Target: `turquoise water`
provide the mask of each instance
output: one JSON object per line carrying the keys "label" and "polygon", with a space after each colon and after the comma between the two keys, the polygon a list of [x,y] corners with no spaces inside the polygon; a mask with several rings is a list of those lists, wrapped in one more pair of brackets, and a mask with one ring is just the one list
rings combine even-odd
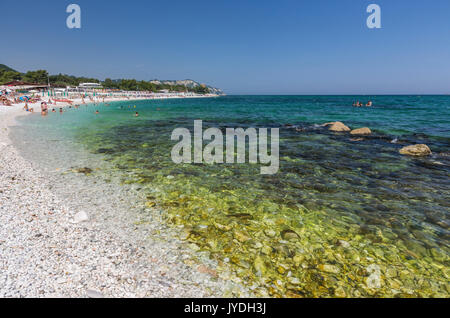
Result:
{"label": "turquoise water", "polygon": [[[22,120],[31,139],[44,135],[73,145],[74,149],[83,149],[112,164],[114,170],[123,173],[122,182],[141,184],[148,193],[148,206],[161,206],[166,211],[168,222],[181,229],[180,236],[191,244],[192,248],[209,253],[210,257],[218,261],[218,269],[231,268],[236,278],[249,285],[261,296],[303,297],[416,296],[448,296],[450,157],[450,96],[229,96],[210,99],[190,99],[119,102],[67,109],[63,115],[51,113],[48,117],[28,116]],[[280,128],[280,172],[272,176],[259,175],[259,165],[241,164],[207,165],[173,164],[170,157],[171,148],[176,144],[170,140],[172,130],[178,127],[192,128],[195,119],[203,120],[204,129],[211,127],[276,127]],[[374,134],[356,140],[346,133],[331,133],[319,125],[331,121],[341,121],[352,128],[369,127]],[[425,142],[434,154],[425,158],[402,157],[398,152],[402,146]],[[355,108],[350,105],[355,101],[374,101],[374,107]]]}

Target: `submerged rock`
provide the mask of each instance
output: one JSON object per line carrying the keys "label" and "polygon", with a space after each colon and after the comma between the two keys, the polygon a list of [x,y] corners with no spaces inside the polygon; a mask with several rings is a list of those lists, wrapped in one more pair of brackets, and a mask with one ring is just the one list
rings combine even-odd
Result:
{"label": "submerged rock", "polygon": [[340,298],[344,298],[346,297],[346,293],[344,289],[343,290],[342,286],[339,286],[339,287],[335,289],[335,296]]}
{"label": "submerged rock", "polygon": [[318,265],[318,269],[324,272],[331,273],[335,273],[335,274],[340,272],[339,268],[337,266],[333,265],[325,264],[320,264],[322,265]]}
{"label": "submerged rock", "polygon": [[237,230],[234,234],[234,238],[240,242],[242,243],[246,242],[250,240],[250,238],[246,233],[238,231]]}
{"label": "submerged rock", "polygon": [[274,230],[270,229],[265,229],[267,230],[264,230],[265,235],[271,238],[275,237],[276,236],[276,232]]}
{"label": "submerged rock", "polygon": [[372,133],[370,129],[366,127],[363,128],[355,129],[350,132],[350,134],[355,135],[370,135]]}
{"label": "submerged rock", "polygon": [[85,167],[83,168],[75,169],[75,172],[80,173],[84,173],[82,174],[88,175],[92,173],[94,171],[90,168]]}
{"label": "submerged rock", "polygon": [[330,131],[339,132],[347,132],[351,130],[350,128],[343,123],[338,121],[339,122],[332,122],[323,124],[323,126],[331,126],[328,128]]}
{"label": "submerged rock", "polygon": [[295,232],[292,230],[288,229],[281,231],[281,237],[285,240],[289,241],[290,240],[294,240],[299,239],[299,235]]}
{"label": "submerged rock", "polygon": [[430,149],[427,145],[423,144],[419,144],[415,145],[411,145],[403,148],[399,151],[401,155],[420,156],[427,156],[431,154],[432,153]]}
{"label": "submerged rock", "polygon": [[253,266],[256,272],[260,275],[264,275],[266,272],[266,267],[263,258],[259,256],[257,256],[254,261]]}

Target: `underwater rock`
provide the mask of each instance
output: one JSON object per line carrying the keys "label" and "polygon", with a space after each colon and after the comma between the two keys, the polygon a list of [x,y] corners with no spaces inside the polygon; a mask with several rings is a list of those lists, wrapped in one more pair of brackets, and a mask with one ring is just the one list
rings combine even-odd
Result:
{"label": "underwater rock", "polygon": [[151,208],[156,206],[156,203],[151,201],[147,201],[146,203],[146,207]]}
{"label": "underwater rock", "polygon": [[420,156],[427,156],[431,154],[432,153],[430,149],[427,145],[423,144],[419,144],[415,145],[411,145],[403,148],[399,151],[401,155]]}
{"label": "underwater rock", "polygon": [[366,127],[363,128],[355,129],[350,132],[350,134],[355,135],[370,135],[372,133],[370,129]]}
{"label": "underwater rock", "polygon": [[192,233],[192,229],[191,228],[187,228],[185,229],[184,229],[180,235],[180,239],[184,240],[188,240]]}
{"label": "underwater rock", "polygon": [[92,169],[85,167],[86,168],[81,168],[73,170],[77,173],[82,173],[86,175],[90,174],[94,171]]}
{"label": "underwater rock", "polygon": [[214,223],[215,227],[218,229],[223,231],[227,231],[231,230],[231,227],[227,225],[225,225],[218,223]]}
{"label": "underwater rock", "polygon": [[289,267],[287,265],[281,264],[277,267],[277,269],[278,273],[283,275],[288,269],[289,271]]}
{"label": "underwater rock", "polygon": [[330,126],[329,129],[330,131],[337,132],[349,132],[351,129],[343,123],[338,121],[339,122],[332,122],[323,124],[322,126]]}
{"label": "underwater rock", "polygon": [[199,251],[200,249],[200,248],[197,244],[193,243],[192,243],[188,245],[189,248],[194,251]]}
{"label": "underwater rock", "polygon": [[393,268],[388,268],[386,271],[386,277],[391,278],[393,278],[397,276],[397,271]]}
{"label": "underwater rock", "polygon": [[349,248],[351,247],[350,243],[344,240],[339,240],[337,243],[338,246],[342,246],[344,248]]}
{"label": "underwater rock", "polygon": [[257,256],[254,261],[253,266],[256,272],[260,275],[264,275],[266,272],[266,268],[263,258],[259,256]]}
{"label": "underwater rock", "polygon": [[250,237],[246,234],[242,232],[238,231],[235,231],[234,234],[234,238],[239,241],[239,242],[244,243],[250,240]]}
{"label": "underwater rock", "polygon": [[285,240],[289,241],[290,240],[294,240],[299,239],[300,236],[295,232],[292,230],[288,229],[281,231],[281,237]]}
{"label": "underwater rock", "polygon": [[270,255],[272,251],[272,248],[268,246],[264,246],[261,250],[261,254],[262,253],[266,255]]}
{"label": "underwater rock", "polygon": [[294,285],[299,285],[301,283],[299,279],[296,277],[289,277],[288,280],[288,282]]}
{"label": "underwater rock", "polygon": [[336,288],[334,292],[336,297],[343,298],[347,297],[346,296],[346,293],[344,289],[340,286],[337,288]]}
{"label": "underwater rock", "polygon": [[318,264],[318,269],[324,272],[337,274],[338,273],[340,272],[339,268],[337,266],[326,264],[320,264],[319,266]]}
{"label": "underwater rock", "polygon": [[252,219],[252,215],[247,213],[237,213],[233,214],[228,214],[229,217],[233,217],[241,219]]}
{"label": "underwater rock", "polygon": [[266,229],[265,231],[264,229],[264,234],[269,237],[272,238],[276,236],[276,232],[274,230],[270,229]]}
{"label": "underwater rock", "polygon": [[296,267],[300,266],[303,261],[304,261],[305,257],[302,255],[295,255],[293,259],[295,266],[298,266]]}
{"label": "underwater rock", "polygon": [[290,255],[291,253],[291,252],[287,246],[283,244],[276,244],[272,247],[276,250],[275,251],[283,255]]}

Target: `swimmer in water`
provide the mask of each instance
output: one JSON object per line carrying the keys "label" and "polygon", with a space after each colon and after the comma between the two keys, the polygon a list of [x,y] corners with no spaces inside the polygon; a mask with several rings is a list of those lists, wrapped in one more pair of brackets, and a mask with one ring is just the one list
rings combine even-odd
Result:
{"label": "swimmer in water", "polygon": [[100,111],[96,110],[95,114],[99,114],[99,112]]}
{"label": "swimmer in water", "polygon": [[139,117],[139,113],[137,111],[135,114],[135,117]]}
{"label": "swimmer in water", "polygon": [[63,114],[63,109],[61,107],[59,110],[60,115],[61,114]]}

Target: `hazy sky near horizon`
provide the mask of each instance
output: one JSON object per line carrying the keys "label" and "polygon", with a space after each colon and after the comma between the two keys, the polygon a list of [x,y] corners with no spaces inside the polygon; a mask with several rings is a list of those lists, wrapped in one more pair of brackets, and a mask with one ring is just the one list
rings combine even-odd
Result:
{"label": "hazy sky near horizon", "polygon": [[[450,93],[450,0],[318,0],[314,1],[290,0],[267,1],[263,0],[184,0],[158,1],[53,0],[31,1],[3,1],[0,6],[2,14],[0,21],[2,40],[0,47],[0,62],[20,71],[46,69],[52,74],[58,73],[101,78],[135,78],[140,80],[161,79],[192,79],[219,87],[229,94],[429,94]],[[66,28],[66,7],[73,2],[81,6],[82,13],[82,28],[78,30]],[[368,29],[366,8],[371,2],[381,6],[382,29]]]}

